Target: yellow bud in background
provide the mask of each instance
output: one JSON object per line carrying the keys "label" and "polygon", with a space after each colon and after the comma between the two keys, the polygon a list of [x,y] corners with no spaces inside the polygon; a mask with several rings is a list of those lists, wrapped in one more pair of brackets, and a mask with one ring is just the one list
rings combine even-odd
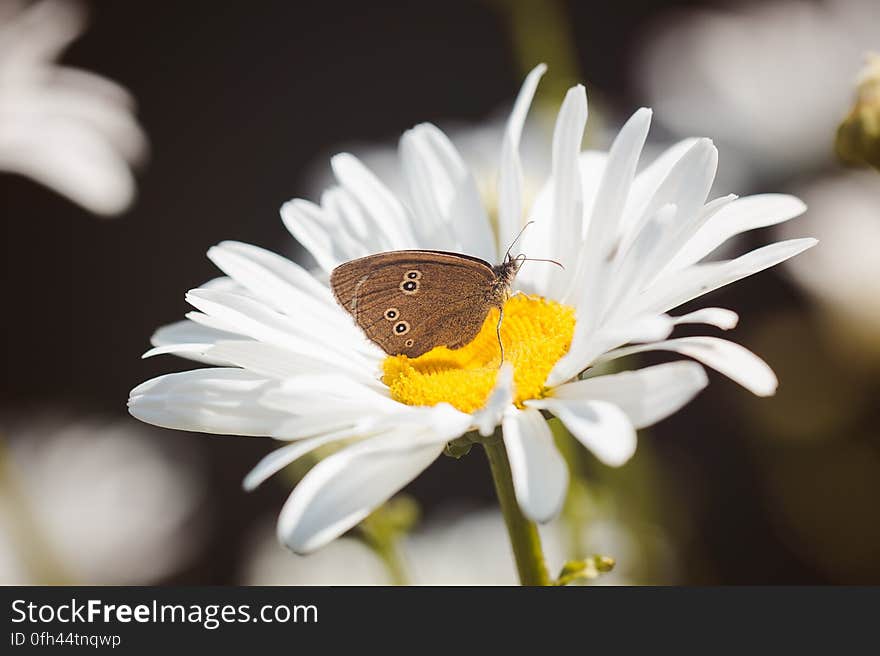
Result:
{"label": "yellow bud in background", "polygon": [[880,54],[870,54],[866,65],[859,77],[856,102],[849,114],[838,128],[835,145],[837,155],[844,164],[860,166],[869,165],[880,170]]}
{"label": "yellow bud in background", "polygon": [[578,581],[584,581],[596,579],[600,574],[611,572],[615,565],[615,561],[612,557],[601,555],[594,555],[581,560],[571,560],[566,562],[562,568],[559,575],[552,585],[565,586]]}

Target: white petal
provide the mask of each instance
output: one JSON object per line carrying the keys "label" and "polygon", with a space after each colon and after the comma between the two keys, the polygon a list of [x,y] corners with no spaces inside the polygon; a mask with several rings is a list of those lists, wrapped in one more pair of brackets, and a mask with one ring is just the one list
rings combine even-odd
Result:
{"label": "white petal", "polygon": [[739,320],[738,314],[732,310],[720,308],[704,308],[679,317],[674,317],[673,321],[676,325],[687,324],[703,324],[715,326],[723,330],[729,330],[735,328]]}
{"label": "white petal", "polygon": [[359,430],[366,417],[370,417],[372,409],[364,404],[347,404],[343,407],[311,409],[281,422],[271,435],[275,439],[283,441],[292,441],[315,437],[331,432],[343,430]]}
{"label": "white petal", "polygon": [[547,398],[530,405],[547,409],[561,420],[570,432],[601,461],[610,466],[620,466],[627,462],[635,452],[637,443],[636,431],[626,414],[617,405],[604,401],[566,398]]}
{"label": "white petal", "polygon": [[238,336],[235,333],[220,331],[205,327],[188,320],[184,320],[163,326],[156,330],[149,341],[155,346],[163,346],[168,344],[189,343],[212,343],[221,339],[234,339]]}
{"label": "white petal", "polygon": [[270,389],[259,401],[267,407],[292,413],[291,417],[280,424],[272,436],[280,440],[299,439],[337,430],[352,429],[362,435],[384,433],[403,426],[416,426],[424,431],[423,439],[409,436],[407,446],[418,446],[451,440],[460,436],[470,428],[473,422],[471,416],[444,402],[431,407],[404,405],[387,397],[387,388],[380,385],[372,388],[365,384],[360,384],[344,376],[326,374],[302,376],[284,381],[279,388]]}
{"label": "white petal", "polygon": [[227,276],[220,276],[203,283],[200,288],[218,291],[224,291],[232,293],[247,294],[245,288]]}
{"label": "white petal", "polygon": [[[691,400],[708,382],[705,372],[698,363],[686,361],[680,361],[648,367],[642,369],[595,377],[562,385],[552,390],[552,398],[563,400],[590,400],[611,402],[623,411],[636,429],[640,429],[651,425],[671,415]],[[541,401],[534,401],[527,404],[542,408]]]}
{"label": "white petal", "polygon": [[520,90],[507,123],[502,145],[498,183],[498,220],[499,224],[497,250],[500,255],[516,235],[522,225],[523,175],[519,152],[520,139],[527,114],[540,79],[547,69],[546,64],[539,64],[527,76]]}
{"label": "white petal", "polygon": [[262,458],[258,463],[245,477],[242,484],[244,491],[252,491],[273,475],[307,454],[324,445],[353,436],[352,430],[334,432],[311,438],[297,441],[274,450]]}
{"label": "white petal", "polygon": [[[558,258],[561,251],[561,243],[570,239],[570,235],[564,235],[557,229],[553,209],[553,198],[554,184],[551,176],[536,197],[528,216],[536,222],[523,233],[521,251],[532,257],[545,257]],[[590,150],[580,153],[579,160],[583,207],[588,208],[592,207],[600,183],[603,178],[608,156],[605,152]],[[534,293],[553,298],[557,290],[551,289],[550,282],[553,271],[552,265],[536,263],[522,269],[516,279],[516,286],[528,293]],[[567,267],[577,268],[580,258],[576,262],[562,263]],[[581,238],[585,238],[585,229],[583,225]]]}
{"label": "white petal", "polygon": [[585,339],[572,344],[570,351],[558,361],[547,378],[546,385],[552,386],[564,383],[578,374],[589,366],[601,355],[610,349],[632,342],[652,342],[664,339],[670,334],[674,326],[672,319],[666,315],[645,315],[636,317],[628,321],[606,326],[592,334],[588,334]]}
{"label": "white petal", "polygon": [[[430,124],[421,124],[404,133],[400,143],[401,156],[417,215],[425,224],[440,230],[443,240],[451,238],[453,249],[490,261],[495,261],[495,246],[489,222],[475,180],[453,145],[441,130]],[[436,245],[429,243],[432,248],[446,248],[445,244]]]}
{"label": "white petal", "polygon": [[3,35],[10,67],[19,68],[53,60],[60,56],[64,48],[85,30],[88,20],[87,7],[73,3],[45,1],[25,4],[19,3],[6,3],[0,6],[0,16],[4,24]]}
{"label": "white petal", "polygon": [[702,336],[681,338],[660,342],[628,347],[609,352],[600,360],[605,361],[636,353],[655,350],[667,350],[691,357],[727,376],[758,396],[769,396],[775,393],[778,381],[772,369],[756,355],[738,344],[718,338]]}
{"label": "white petal", "polygon": [[495,385],[486,402],[485,406],[473,414],[473,420],[481,435],[488,436],[494,432],[495,427],[500,424],[505,412],[513,403],[514,393],[514,368],[509,362],[505,362],[497,374]]}
{"label": "white petal", "polygon": [[[211,316],[202,312],[194,311],[190,311],[185,314],[186,319],[200,326],[220,333],[232,335],[231,339],[250,339],[252,335],[243,334],[236,323],[230,319]],[[200,288],[204,290],[210,288]]]}
{"label": "white petal", "polygon": [[263,406],[258,402],[263,394],[276,383],[241,369],[211,368],[169,374],[152,379],[131,390],[128,406],[131,414],[142,421],[166,428],[209,433],[254,436],[270,436],[289,417],[288,413]]}
{"label": "white petal", "polygon": [[332,186],[321,193],[321,207],[324,213],[336,227],[333,236],[343,250],[353,259],[384,251],[395,250],[396,242],[388,233],[380,218],[371,216],[348,190],[339,186]]}
{"label": "white petal", "polygon": [[[270,437],[286,441],[318,436],[333,431],[353,431],[353,435],[360,437],[388,432],[407,426],[418,428],[424,432],[421,437],[410,437],[406,447],[411,448],[453,440],[464,434],[473,424],[471,417],[447,404],[439,404],[433,407],[420,407],[406,406],[390,400],[373,397],[372,402],[362,398],[344,399],[334,395],[325,388],[320,395],[312,392],[287,409],[298,414],[280,423]],[[277,395],[267,402],[268,407],[276,407]]]}
{"label": "white petal", "polygon": [[124,108],[134,111],[136,104],[133,95],[120,85],[113,81],[86,70],[66,67],[59,67],[54,70],[54,77],[59,86],[69,89],[77,89],[93,97],[99,97],[104,101],[112,104],[120,108]]}
{"label": "white petal", "polygon": [[128,163],[101,135],[89,127],[61,119],[53,121],[47,119],[37,131],[27,127],[16,127],[17,137],[15,143],[0,143],[0,170],[11,171],[27,176],[56,191],[95,214],[112,215],[120,213],[129,207],[135,196],[136,184]]}
{"label": "white petal", "polygon": [[[106,145],[127,161],[136,162],[142,159],[148,148],[145,137],[133,114],[133,107],[128,103],[121,103],[114,99],[102,97],[82,87],[79,83],[84,78],[74,79],[64,74],[44,80],[39,78],[48,77],[47,72],[35,71],[23,74],[31,79],[10,80],[8,67],[4,66],[4,82],[2,94],[4,101],[4,128],[0,133],[12,136],[9,131],[10,123],[20,122],[25,130],[39,130],[41,125],[52,129],[60,127],[91,132],[95,138],[105,141]],[[4,55],[9,55],[8,51],[0,45]],[[94,76],[85,75],[85,79],[92,80]],[[19,133],[20,139],[26,135]]]}
{"label": "white petal", "polygon": [[646,222],[665,204],[675,204],[679,209],[680,217],[693,217],[704,204],[713,182],[717,167],[718,153],[710,139],[698,139],[690,148],[671,168],[646,205],[641,216],[634,220],[629,233],[623,236],[621,248],[624,252]]}
{"label": "white petal", "polygon": [[690,217],[684,217],[684,221],[676,225],[676,229],[672,231],[665,243],[661,260],[661,265],[655,272],[661,271],[665,265],[675,260],[677,256],[687,245],[693,236],[701,231],[704,226],[712,221],[716,216],[735,203],[740,198],[733,193],[708,202]]}
{"label": "white petal", "polygon": [[172,344],[151,348],[142,354],[141,358],[146,359],[160,355],[169,354],[208,364],[212,364],[222,366],[227,366],[233,363],[214,357],[207,356],[206,352],[214,345],[210,343],[185,343],[183,344]]}
{"label": "white petal", "polygon": [[[254,341],[234,340],[236,341],[221,341],[208,347],[203,353],[204,357],[239,366],[265,378],[276,379],[283,379],[302,375],[326,373],[331,366],[326,359],[288,350],[272,344]],[[356,380],[366,383],[375,380],[372,372],[366,369],[355,367],[345,369],[333,366],[339,372],[345,372]]]}
{"label": "white petal", "polygon": [[637,299],[637,306],[634,311],[643,312],[665,312],[695,298],[776,265],[802,252],[818,243],[815,239],[803,238],[774,243],[752,251],[733,260],[694,265],[680,271],[668,273],[660,278]]}
{"label": "white petal", "polygon": [[[572,276],[572,286],[567,290],[565,299],[583,306],[585,316],[594,316],[602,304],[602,297],[609,274],[606,270],[619,247],[620,226],[629,191],[651,122],[651,111],[643,107],[635,112],[622,128],[612,144],[604,174],[590,213],[589,224],[578,267]],[[597,316],[591,321],[596,322]]]}
{"label": "white petal", "polygon": [[173,354],[193,360],[209,364],[222,365],[228,365],[228,362],[205,355],[205,351],[218,341],[242,339],[241,335],[212,328],[196,323],[190,320],[184,320],[161,327],[155,331],[150,340],[154,347],[143,354],[142,358],[146,358],[162,354]]}
{"label": "white petal", "polygon": [[[619,268],[616,276],[625,281],[611,287],[608,304],[627,301],[651,284],[661,273],[684,246],[692,235],[716,214],[735,200],[736,195],[729,195],[712,201],[690,216],[683,214],[684,210],[676,205],[665,205],[652,220],[642,228],[629,249],[619,259]],[[669,216],[665,216],[664,210],[674,208]],[[603,307],[603,311],[607,311],[607,307]]]}
{"label": "white petal", "polygon": [[364,425],[372,431],[388,430],[401,425],[414,425],[429,429],[429,434],[426,439],[431,442],[439,440],[444,442],[457,438],[467,431],[473,423],[472,416],[462,412],[447,403],[440,403],[432,407],[416,406],[409,406],[395,402],[395,407],[381,417],[377,416],[364,421]]}
{"label": "white petal", "polygon": [[678,205],[685,217],[695,216],[706,202],[717,172],[718,158],[718,150],[710,139],[698,139],[694,145],[676,164],[661,184],[652,202],[659,206],[668,202],[673,202]]}
{"label": "white petal", "polygon": [[298,264],[282,256],[262,248],[250,244],[234,241],[224,241],[217,246],[227,251],[233,252],[252,261],[298,290],[311,296],[318,300],[333,304],[334,300],[332,294],[327,286],[318,281],[314,276]]}
{"label": "white petal", "polygon": [[709,254],[731,237],[746,231],[778,224],[802,214],[806,209],[806,205],[796,197],[780,194],[764,194],[737,199],[714,215],[697,231],[691,237],[682,249],[668,265],[671,270],[679,269],[697,262]]}
{"label": "white petal", "polygon": [[625,305],[629,300],[638,295],[655,276],[664,263],[660,263],[659,252],[663,245],[665,236],[673,229],[673,224],[678,214],[678,207],[673,204],[667,204],[660,208],[656,214],[646,223],[621,259],[614,263],[617,267],[613,274],[606,275],[605,289],[601,290],[603,297],[586,304],[584,311],[595,316],[594,322],[579,327],[580,338],[591,333],[594,325],[599,326],[607,322],[608,317]]}
{"label": "white petal", "polygon": [[334,235],[339,227],[323,212],[320,207],[309,201],[301,199],[293,199],[283,204],[280,210],[281,217],[285,226],[291,234],[314,258],[320,267],[328,274],[338,265],[353,258],[351,253],[345,251]]}
{"label": "white petal", "polygon": [[332,157],[331,164],[335,175],[340,183],[357,201],[366,212],[372,223],[371,229],[379,230],[387,235],[394,250],[398,250],[418,247],[407,212],[395,196],[358,158],[348,153],[342,153]]}
{"label": "white petal", "polygon": [[568,488],[569,474],[567,465],[556,447],[549,427],[539,411],[531,409],[508,412],[503,421],[503,438],[509,461],[517,500],[527,518],[540,522],[547,522],[557,515],[561,508]]}
{"label": "white petal", "polygon": [[345,373],[317,373],[289,378],[270,388],[260,399],[260,403],[267,407],[297,415],[306,415],[336,410],[342,415],[359,407],[366,416],[379,413],[384,414],[406,407],[387,396],[387,387],[360,381]]}
{"label": "white petal", "polygon": [[461,252],[472,254],[489,262],[495,262],[497,258],[494,235],[474,176],[449,138],[436,125],[424,124],[424,134],[426,141],[438,162],[452,184],[453,195],[444,202],[445,211]]}
{"label": "white petal", "polygon": [[626,208],[620,228],[620,234],[627,235],[633,230],[635,222],[644,215],[647,206],[656,193],[660,185],[669,174],[673,167],[693,146],[698,140],[694,138],[690,138],[681,141],[669,147],[652,162],[636,175],[631,186]]}
{"label": "white petal", "polygon": [[254,299],[230,293],[201,289],[188,291],[186,298],[189,303],[211,317],[220,320],[225,328],[230,327],[237,332],[257,340],[269,343],[294,352],[321,358],[329,364],[347,370],[356,367],[372,370],[376,362],[374,357],[370,357],[360,351],[361,341],[353,341],[347,328],[331,324],[323,324],[314,318],[302,315],[294,319],[275,311]]}
{"label": "white petal", "polygon": [[615,335],[616,339],[624,340],[619,343],[635,342],[635,343],[656,341],[667,337],[671,331],[674,323],[668,315],[647,315],[635,318],[619,333]]}
{"label": "white petal", "polygon": [[277,529],[279,539],[296,553],[307,553],[321,547],[357,524],[374,509],[411,481],[434,461],[442,452],[443,444],[405,448],[406,433],[399,431],[388,435],[369,439],[347,448],[326,458],[308,472],[289,497],[280,514]]}
{"label": "white petal", "polygon": [[640,108],[626,122],[616,137],[611,147],[605,172],[593,207],[587,239],[587,245],[593,255],[609,256],[601,249],[612,245],[615,237],[619,234],[620,220],[651,123],[652,113],[650,109]]}
{"label": "white petal", "polygon": [[[558,242],[559,252],[556,256],[562,263],[575,263],[581,246],[580,240],[576,237],[582,234],[583,205],[579,159],[588,112],[586,92],[583,86],[578,85],[568,90],[557,118],[553,138],[552,163],[553,199],[553,230],[562,237]],[[569,264],[569,268],[564,270],[553,269],[551,273],[551,284],[557,291],[552,297],[561,298],[575,267]]]}
{"label": "white petal", "polygon": [[[319,300],[277,274],[276,270],[265,267],[262,263],[236,250],[221,245],[210,248],[208,252],[209,259],[230,277],[248,290],[249,294],[288,316],[300,319],[305,315],[343,331],[356,329],[329,293]],[[304,275],[314,283],[318,284],[311,276],[303,271]],[[289,261],[293,268],[298,266]]]}

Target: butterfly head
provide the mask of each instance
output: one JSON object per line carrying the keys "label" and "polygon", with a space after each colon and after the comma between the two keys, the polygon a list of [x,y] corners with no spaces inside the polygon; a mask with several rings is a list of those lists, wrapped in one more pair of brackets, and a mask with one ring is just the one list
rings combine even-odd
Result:
{"label": "butterfly head", "polygon": [[513,256],[511,252],[514,246],[526,230],[534,221],[530,219],[521,229],[508,248],[501,264],[494,267],[493,268],[499,281],[503,281],[508,289],[522,266],[527,261],[533,261],[548,262],[556,265],[563,269],[563,265],[555,260],[539,258],[529,258],[523,253]]}
{"label": "butterfly head", "polygon": [[528,261],[548,262],[565,269],[561,263],[555,260],[540,258],[530,258],[521,253],[515,256],[508,251],[502,263],[492,267],[496,277],[496,280],[493,291],[493,295],[502,302],[510,296],[512,283],[524,263]]}
{"label": "butterfly head", "polygon": [[512,257],[508,254],[502,263],[492,267],[495,277],[495,281],[493,286],[492,295],[498,304],[502,303],[510,296],[512,284],[522,264],[522,260],[518,257]]}
{"label": "butterfly head", "polygon": [[526,261],[530,261],[551,263],[563,269],[566,268],[561,263],[553,259],[541,258],[531,258],[522,253],[512,256],[509,252],[505,257],[504,262],[500,265],[494,267],[499,274],[503,273],[509,276],[511,282]]}

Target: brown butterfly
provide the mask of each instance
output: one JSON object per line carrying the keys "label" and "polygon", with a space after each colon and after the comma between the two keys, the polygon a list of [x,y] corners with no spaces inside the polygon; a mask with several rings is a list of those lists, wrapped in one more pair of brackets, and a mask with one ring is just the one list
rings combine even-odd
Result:
{"label": "brown butterfly", "polygon": [[496,329],[503,362],[504,354],[500,334],[504,302],[511,296],[511,285],[522,264],[529,259],[522,255],[511,257],[509,248],[502,263],[494,266],[477,257],[444,251],[406,250],[387,252],[367,256],[341,264],[331,272],[330,284],[335,297],[342,307],[351,314],[369,338],[390,355],[417,357],[437,346],[457,349],[471,342],[478,334],[489,311],[496,306],[500,311]]}

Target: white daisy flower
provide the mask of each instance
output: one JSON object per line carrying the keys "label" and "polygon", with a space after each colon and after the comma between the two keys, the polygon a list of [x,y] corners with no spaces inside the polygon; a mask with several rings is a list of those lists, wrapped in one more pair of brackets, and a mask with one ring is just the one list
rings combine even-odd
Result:
{"label": "white daisy flower", "polygon": [[182,569],[203,541],[205,482],[203,474],[182,447],[159,443],[156,433],[130,420],[70,419],[53,415],[36,421],[3,421],[0,449],[0,584],[141,584],[155,582]]}
{"label": "white daisy flower", "polygon": [[[228,275],[186,295],[196,310],[185,321],[158,330],[150,354],[173,353],[219,366],[161,376],[136,387],[130,395],[131,414],[156,425],[194,431],[271,437],[291,442],[261,461],[244,482],[249,489],[312,449],[332,443],[343,447],[310,470],[284,505],[278,524],[278,536],[296,552],[310,552],[345,532],[430,465],[449,441],[477,428],[484,437],[501,425],[517,501],[528,519],[546,522],[558,513],[567,489],[568,473],[541,412],[552,412],[605,464],[622,465],[636,449],[636,430],[674,413],[707,384],[703,368],[695,362],[677,362],[611,375],[591,375],[594,365],[636,352],[660,349],[684,354],[717,369],[759,395],[773,394],[777,380],[767,365],[744,348],[716,337],[666,338],[677,323],[704,323],[731,329],[738,318],[730,309],[706,308],[673,318],[665,312],[708,292],[779,263],[813,245],[814,239],[797,239],[761,248],[729,261],[700,262],[725,240],[743,231],[780,222],[801,213],[804,205],[794,197],[775,195],[707,200],[718,155],[706,138],[681,142],[635,176],[652,113],[642,108],[624,125],[609,152],[579,151],[588,111],[584,87],[572,87],[562,104],[552,139],[552,174],[530,208],[524,207],[518,143],[528,109],[544,66],[529,74],[514,106],[501,148],[497,217],[489,218],[471,174],[446,136],[433,125],[421,124],[403,134],[399,149],[409,191],[406,199],[395,196],[351,154],[336,155],[331,162],[339,184],[325,191],[319,204],[296,198],[280,211],[289,230],[312,254],[321,270],[316,278],[292,262],[253,246],[228,241],[209,250],[209,257]],[[502,333],[507,361],[501,371],[494,309],[474,342],[454,351],[441,346],[415,359],[386,355],[367,340],[322,281],[336,265],[378,251],[418,248],[456,251],[497,263],[528,217],[536,222],[524,235],[522,250],[532,256],[558,258],[565,270],[533,262],[523,269],[505,306]]]}
{"label": "white daisy flower", "polygon": [[826,0],[822,2],[776,0],[722,9],[702,9],[668,16],[664,25],[652,35],[638,59],[637,80],[663,123],[679,135],[692,134],[694,129],[713,138],[732,152],[746,158],[750,167],[759,174],[786,175],[834,163],[834,132],[851,105],[855,77],[868,50],[879,48],[880,18],[876,0]]}
{"label": "white daisy flower", "polygon": [[143,159],[147,149],[146,137],[133,115],[134,102],[129,93],[114,82],[90,72],[58,65],[57,59],[68,45],[82,33],[86,24],[85,10],[79,3],[44,0],[31,4],[5,0],[0,5],[0,170],[24,175],[56,191],[95,214],[114,215],[126,210],[134,199],[136,187],[131,167]]}

